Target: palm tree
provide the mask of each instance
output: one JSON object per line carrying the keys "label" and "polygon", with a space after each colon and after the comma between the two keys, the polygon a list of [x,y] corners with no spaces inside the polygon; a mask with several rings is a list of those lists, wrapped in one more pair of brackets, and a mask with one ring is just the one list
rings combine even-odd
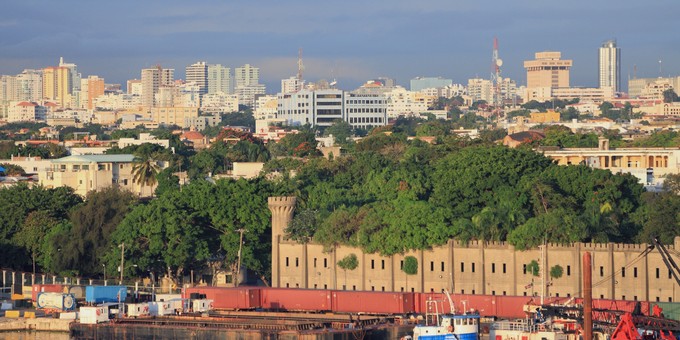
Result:
{"label": "palm tree", "polygon": [[[141,189],[145,186],[153,187],[157,183],[157,179],[156,177],[159,171],[159,167],[156,162],[148,154],[147,155],[135,157],[132,170],[133,178],[133,182],[140,185]],[[144,190],[140,190],[140,194],[142,194]]]}

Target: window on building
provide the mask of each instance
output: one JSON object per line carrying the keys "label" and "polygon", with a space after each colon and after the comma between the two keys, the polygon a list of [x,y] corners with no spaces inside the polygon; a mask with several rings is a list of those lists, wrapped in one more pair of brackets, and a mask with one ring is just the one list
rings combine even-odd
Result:
{"label": "window on building", "polygon": [[296,257],[295,262],[295,266],[298,267],[299,267],[299,258]]}
{"label": "window on building", "polygon": [[385,269],[385,260],[381,260],[382,271],[383,270]]}
{"label": "window on building", "polygon": [[473,272],[474,274],[475,270],[475,263],[473,263],[475,262],[471,263],[471,272]]}
{"label": "window on building", "polygon": [[473,296],[475,294],[475,290],[473,289],[471,293]]}
{"label": "window on building", "polygon": [[432,273],[434,270],[434,261],[431,261],[430,265],[430,269]]}
{"label": "window on building", "polygon": [[314,258],[313,261],[313,267],[316,268],[317,266],[317,258]]}
{"label": "window on building", "polygon": [[660,277],[660,269],[658,268],[656,268],[655,273],[656,278],[659,279]]}
{"label": "window on building", "polygon": [[502,271],[505,275],[506,271],[506,265],[507,264],[503,263],[502,267]]}
{"label": "window on building", "polygon": [[567,276],[570,276],[571,274],[571,269],[570,265],[567,265]]}
{"label": "window on building", "polygon": [[327,258],[324,258],[324,268],[327,268]]}
{"label": "window on building", "polygon": [[442,260],[441,265],[441,271],[444,272],[445,270],[445,264]]}
{"label": "window on building", "polygon": [[604,275],[604,267],[602,266],[600,266],[600,276],[603,277]]}
{"label": "window on building", "polygon": [[375,264],[373,258],[371,261],[371,269],[374,269],[375,268]]}
{"label": "window on building", "polygon": [[527,272],[527,266],[525,263],[523,266],[523,274],[526,274]]}
{"label": "window on building", "polygon": [[638,277],[638,272],[637,267],[632,268],[634,269],[633,274],[635,279],[636,278]]}
{"label": "window on building", "polygon": [[352,286],[354,291],[356,291],[356,285],[354,285]]}
{"label": "window on building", "polygon": [[621,272],[621,277],[625,277],[626,273],[625,267],[622,267]]}
{"label": "window on building", "polygon": [[461,273],[465,271],[464,266],[464,262],[461,262],[460,265],[460,269]]}
{"label": "window on building", "polygon": [[[491,272],[494,273],[495,273],[495,263],[492,263],[491,266]],[[494,295],[496,294],[491,294]]]}
{"label": "window on building", "polygon": [[285,260],[285,264],[287,268],[289,265],[289,257],[286,257]]}
{"label": "window on building", "polygon": [[400,269],[404,270],[403,269],[404,261],[402,260],[401,259],[400,265]]}

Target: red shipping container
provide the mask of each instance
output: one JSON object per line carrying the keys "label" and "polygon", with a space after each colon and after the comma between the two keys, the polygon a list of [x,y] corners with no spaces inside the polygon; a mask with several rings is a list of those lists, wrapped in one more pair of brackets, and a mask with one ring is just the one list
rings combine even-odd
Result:
{"label": "red shipping container", "polygon": [[260,308],[260,288],[246,287],[231,288],[223,287],[192,287],[190,288],[185,288],[183,296],[185,298],[189,298],[192,293],[205,294],[207,299],[213,300],[213,309],[236,310],[246,310]]}
{"label": "red shipping container", "polygon": [[62,293],[64,289],[63,285],[59,284],[36,284],[32,285],[32,300],[34,303],[37,301],[37,297],[39,293],[43,292]]}
{"label": "red shipping container", "polygon": [[[476,312],[483,316],[495,316],[503,318],[522,318],[526,315],[523,311],[524,306],[530,299],[530,297],[518,296],[504,296],[482,295],[458,294],[452,294],[451,299],[454,305],[455,313]],[[440,313],[450,313],[450,307],[447,297],[441,293],[417,293],[415,306],[416,312],[420,314],[433,313],[435,308]]]}
{"label": "red shipping container", "polygon": [[332,291],[333,303],[333,311],[341,313],[357,313],[380,314],[405,314],[415,312],[414,293],[404,292],[385,292],[363,291],[344,291]]}
{"label": "red shipping container", "polygon": [[269,288],[261,290],[261,303],[263,308],[274,310],[299,311],[307,311],[320,312],[332,310],[331,291],[327,290],[293,289],[281,288]]}

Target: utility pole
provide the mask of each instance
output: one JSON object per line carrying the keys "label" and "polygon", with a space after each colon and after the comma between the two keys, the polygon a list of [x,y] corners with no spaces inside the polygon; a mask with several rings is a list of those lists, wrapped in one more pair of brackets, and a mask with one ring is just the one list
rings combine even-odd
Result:
{"label": "utility pole", "polygon": [[241,257],[243,241],[243,233],[246,231],[242,228],[235,230],[240,233],[240,238],[238,254],[237,269],[237,271],[235,279],[235,287],[239,286],[240,273],[241,261]]}
{"label": "utility pole", "polygon": [[124,243],[121,243],[120,248],[121,246],[121,256],[120,275],[120,283],[122,286],[124,274],[124,252],[125,246],[124,248]]}

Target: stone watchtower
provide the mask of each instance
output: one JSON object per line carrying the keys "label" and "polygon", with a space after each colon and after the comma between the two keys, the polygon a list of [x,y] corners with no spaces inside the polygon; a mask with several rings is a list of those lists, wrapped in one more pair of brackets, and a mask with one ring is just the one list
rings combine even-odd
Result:
{"label": "stone watchtower", "polygon": [[280,255],[279,246],[284,234],[285,229],[292,220],[296,202],[296,197],[288,196],[281,196],[277,197],[268,197],[268,207],[271,212],[272,242],[272,254],[271,261],[272,265],[271,270],[272,275],[271,282],[271,287],[280,287],[280,266],[279,261]]}

